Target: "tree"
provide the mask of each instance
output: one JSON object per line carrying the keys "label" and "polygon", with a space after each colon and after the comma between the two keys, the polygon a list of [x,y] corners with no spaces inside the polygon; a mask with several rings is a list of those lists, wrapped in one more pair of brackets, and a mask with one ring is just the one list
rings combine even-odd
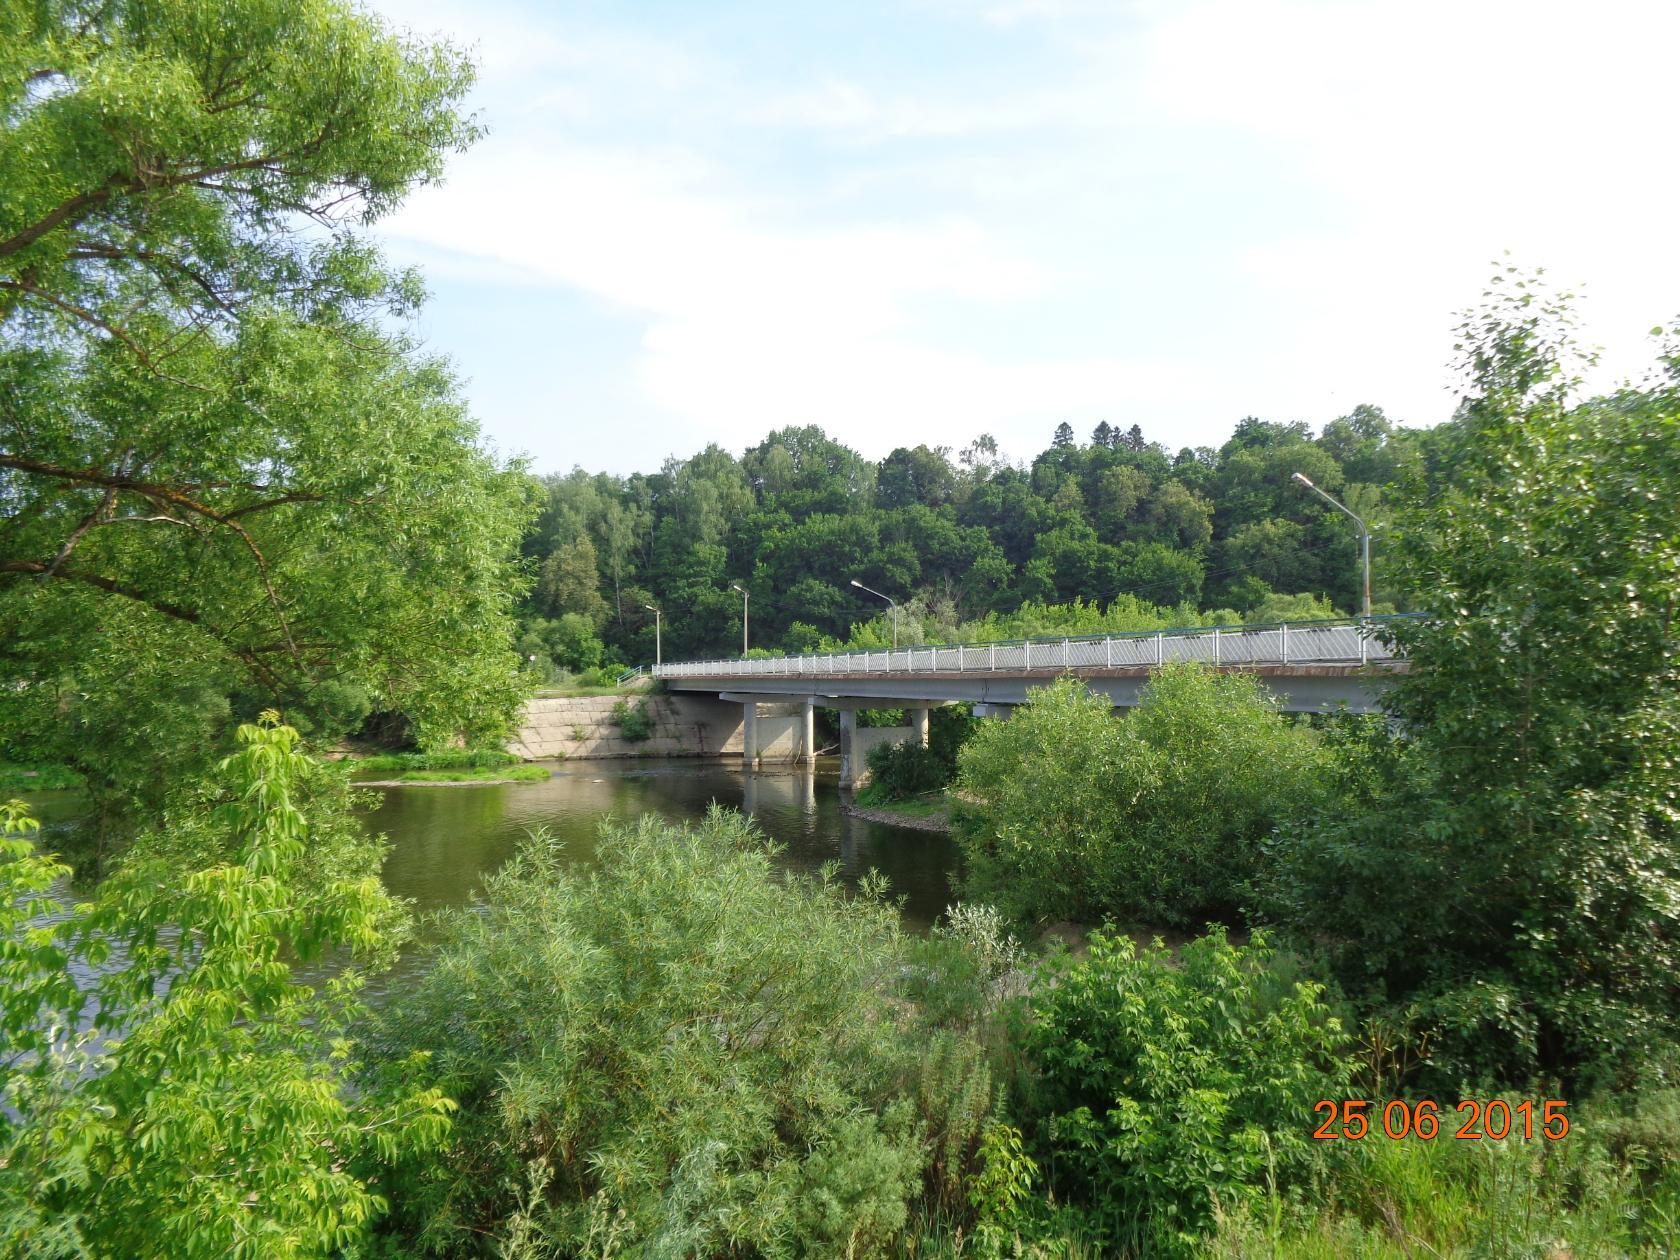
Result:
{"label": "tree", "polygon": [[610,610],[599,589],[599,575],[596,549],[588,537],[580,537],[563,545],[545,561],[537,587],[537,596],[548,615],[558,617],[571,612],[587,619],[597,629],[607,618]]}
{"label": "tree", "polygon": [[877,495],[880,506],[889,509],[921,505],[937,507],[949,501],[955,493],[956,476],[948,461],[948,448],[931,449],[922,444],[913,449],[898,447],[882,461],[877,478]]}
{"label": "tree", "polygon": [[1057,426],[1053,436],[1053,447],[1057,449],[1064,449],[1071,448],[1074,444],[1074,435],[1071,425],[1064,421]]}
{"label": "tree", "polygon": [[1092,445],[1111,450],[1116,444],[1118,433],[1105,419],[1094,428],[1092,435]]}
{"label": "tree", "polygon": [[1311,731],[1288,724],[1252,678],[1184,663],[1158,672],[1125,720],[1115,718],[1109,701],[1070,677],[1035,692],[1008,722],[982,724],[959,755],[959,793],[969,802],[958,837],[967,863],[965,890],[1020,917],[1112,918],[1131,923],[1198,925],[1214,917],[1234,918],[1242,885],[1260,869],[1263,843],[1275,820],[1293,814],[1303,800],[1317,800],[1315,777],[1324,760]]}
{"label": "tree", "polygon": [[[519,585],[512,558],[527,509],[524,477],[484,454],[444,366],[421,357],[392,323],[421,298],[414,277],[390,271],[348,225],[378,218],[476,132],[455,110],[471,71],[451,49],[412,43],[336,0],[233,0],[212,10],[182,0],[93,6],[54,3],[6,8],[0,168],[0,494],[0,647],[11,683],[0,700],[8,740],[36,757],[84,766],[103,800],[149,801],[172,773],[201,769],[228,737],[232,720],[273,705],[318,733],[341,735],[372,708],[407,711],[424,740],[493,734],[510,720],[518,695],[507,613]],[[150,723],[130,741],[89,742],[139,717]],[[300,216],[322,230],[297,233]]]}
{"label": "tree", "polygon": [[[0,811],[0,924],[10,947],[0,958],[0,1042],[6,1046],[0,1128],[0,1249],[13,1256],[309,1257],[356,1244],[384,1208],[372,1181],[379,1163],[441,1145],[452,1105],[434,1088],[411,1083],[423,1062],[409,1057],[350,1089],[357,975],[344,964],[389,961],[400,911],[377,882],[383,853],[348,815],[342,773],[312,764],[297,750],[298,734],[269,715],[238,730],[239,752],[221,763],[218,782],[173,820],[173,831],[149,837],[89,907],[67,908],[48,894],[65,870],[19,837],[26,820],[16,802]],[[319,964],[343,950],[319,988],[294,978],[292,960]],[[72,964],[92,985],[83,992],[72,979]]]}
{"label": "tree", "polygon": [[1490,305],[1467,321],[1461,338],[1469,397],[1453,434],[1455,478],[1435,494],[1418,487],[1400,507],[1394,564],[1428,616],[1394,629],[1411,665],[1384,703],[1405,734],[1355,743],[1346,756],[1347,791],[1358,804],[1292,830],[1275,891],[1278,915],[1328,944],[1347,984],[1429,1033],[1432,1061],[1442,1080],[1487,1076],[1515,1084],[1540,1071],[1578,1084],[1635,1073],[1649,1050],[1680,1033],[1680,1005],[1672,979],[1680,965],[1680,817],[1673,788],[1680,759],[1680,690],[1675,687],[1675,610],[1680,607],[1680,507],[1670,489],[1680,475],[1680,352],[1663,347],[1664,375],[1646,387],[1579,401],[1567,305],[1512,271],[1499,278]]}

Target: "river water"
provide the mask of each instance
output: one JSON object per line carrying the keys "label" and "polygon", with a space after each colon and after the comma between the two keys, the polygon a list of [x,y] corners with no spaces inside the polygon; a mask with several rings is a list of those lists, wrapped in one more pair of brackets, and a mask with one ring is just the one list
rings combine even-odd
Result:
{"label": "river water", "polygon": [[[748,812],[781,848],[778,865],[805,873],[836,862],[844,881],[854,883],[871,869],[880,870],[903,901],[903,920],[912,930],[925,930],[952,899],[951,880],[957,861],[955,845],[945,835],[888,827],[848,815],[841,810],[837,762],[747,770],[732,762],[650,760],[541,763],[553,772],[545,782],[461,786],[404,786],[372,789],[381,798],[368,817],[369,826],[391,842],[383,878],[393,894],[410,899],[419,914],[468,903],[486,875],[501,867],[529,831],[546,827],[579,863],[593,862],[597,832],[606,819],[631,820],[649,813],[674,821],[698,821],[712,802]],[[401,991],[424,964],[424,951],[411,946],[391,972],[375,977],[364,994],[374,1005]],[[31,801],[43,823],[42,848],[53,848],[52,832],[79,814],[79,800],[70,794],[41,793]]]}

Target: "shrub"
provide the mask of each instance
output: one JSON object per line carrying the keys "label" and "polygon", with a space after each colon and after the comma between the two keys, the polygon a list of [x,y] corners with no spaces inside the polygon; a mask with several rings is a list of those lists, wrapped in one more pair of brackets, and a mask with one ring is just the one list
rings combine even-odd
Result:
{"label": "shrub", "polygon": [[888,801],[905,799],[942,789],[950,780],[949,767],[930,749],[913,740],[894,743],[876,744],[867,751],[866,759],[876,798]]}
{"label": "shrub", "polygon": [[1126,936],[1095,933],[1084,961],[1063,960],[1033,995],[1025,1046],[1040,1075],[1031,1106],[1040,1116],[1040,1135],[1058,1197],[1082,1209],[1097,1234],[1147,1254],[1184,1254],[1215,1225],[1216,1208],[1255,1197],[1262,1172],[1286,1179],[1302,1176],[1316,1157],[1308,1123],[1314,1101],[1344,1096],[1350,1071],[1342,1028],[1321,1000],[1319,985],[1292,981],[1273,969],[1273,953],[1261,934],[1246,948],[1229,945],[1220,929],[1185,946],[1176,960],[1159,944],[1139,952]]}
{"label": "shrub", "polygon": [[620,699],[611,710],[611,719],[618,726],[622,738],[630,742],[644,742],[652,736],[653,725],[648,702],[644,698],[632,708],[627,701]]}
{"label": "shrub", "polygon": [[1220,674],[1193,663],[1158,670],[1130,714],[1117,720],[1108,701],[1071,677],[1031,693],[1028,702],[1008,722],[984,723],[959,755],[959,790],[968,803],[959,813],[958,837],[968,864],[968,892],[1019,917],[1115,918],[1182,925],[1234,917],[1247,884],[1262,864],[1264,841],[1278,818],[1318,798],[1323,753],[1315,731],[1284,718],[1250,675]]}
{"label": "shrub", "polygon": [[[595,867],[571,869],[560,843],[538,834],[487,884],[483,905],[442,916],[432,967],[411,999],[386,1015],[382,1041],[394,1056],[427,1049],[461,1106],[454,1145],[444,1158],[406,1165],[391,1193],[401,1230],[443,1254],[479,1255],[511,1245],[516,1225],[535,1254],[591,1254],[610,1222],[626,1254],[686,1256],[879,1255],[903,1229],[935,1161],[964,1161],[990,1109],[988,1078],[967,1032],[931,1021],[907,991],[910,978],[937,984],[937,967],[911,965],[911,949],[878,882],[850,895],[831,879],[776,875],[763,835],[738,814],[715,809],[699,826],[679,827],[652,820],[603,828]],[[929,1182],[926,1200],[967,1198]]]}
{"label": "shrub", "polygon": [[61,790],[81,788],[85,783],[85,776],[65,766],[56,764],[30,765],[16,765],[0,760],[0,792]]}
{"label": "shrub", "polygon": [[[6,1047],[0,1091],[0,1253],[14,1257],[328,1255],[357,1244],[384,1206],[371,1183],[382,1159],[442,1145],[450,1104],[437,1090],[410,1084],[425,1065],[401,1058],[379,1083],[350,1088],[358,977],[346,965],[394,955],[401,912],[378,883],[382,846],[372,843],[350,815],[341,772],[311,762],[297,749],[298,734],[271,714],[236,731],[241,750],[220,763],[218,781],[180,794],[166,833],[144,835],[91,905],[66,907],[51,895],[66,870],[21,838],[33,825],[17,802],[0,806],[0,1043]],[[319,967],[313,986],[295,976],[294,961]]]}

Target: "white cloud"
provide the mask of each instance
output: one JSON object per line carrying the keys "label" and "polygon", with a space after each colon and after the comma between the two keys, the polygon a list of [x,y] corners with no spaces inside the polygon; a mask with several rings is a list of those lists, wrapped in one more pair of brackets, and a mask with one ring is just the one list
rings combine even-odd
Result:
{"label": "white cloud", "polygon": [[[1121,5],[1069,0],[926,0],[1034,44],[1033,71],[880,77],[864,49],[836,47],[802,83],[779,60],[674,44],[649,27],[581,28],[559,16],[438,0],[392,0],[381,7],[420,29],[460,30],[479,43],[490,137],[388,225],[399,245],[441,275],[587,294],[643,324],[638,351],[614,370],[652,416],[737,447],[782,423],[816,420],[873,455],[906,441],[961,441],[987,428],[1018,449],[1035,449],[1056,420],[1137,419],[1171,442],[1218,442],[1246,412],[1324,420],[1365,400],[1418,420],[1445,416],[1453,312],[1474,300],[1500,252],[1588,287],[1588,331],[1610,345],[1609,370],[1636,372],[1649,353],[1639,334],[1680,305],[1680,264],[1664,214],[1680,186],[1667,159],[1668,59],[1680,36],[1680,7],[1604,0],[1592,7],[1507,0],[1157,0]],[[1012,342],[996,333],[1011,318],[1032,334]],[[1249,183],[1222,183],[1227,166]]]}
{"label": "white cloud", "polygon": [[389,232],[455,273],[483,266],[486,281],[515,276],[584,291],[647,319],[636,375],[651,404],[737,446],[794,419],[821,423],[873,450],[923,438],[906,427],[960,423],[962,434],[1059,409],[1089,410],[1124,392],[1178,388],[1173,369],[1114,361],[1006,363],[920,344],[911,308],[921,298],[1000,304],[1043,294],[1049,279],[1041,269],[1001,248],[974,221],[949,217],[914,223],[800,229],[773,222],[761,208],[693,191],[709,174],[705,163],[679,155],[629,156],[578,148],[487,147],[459,161],[447,186],[421,194],[388,225]]}
{"label": "white cloud", "polygon": [[1248,274],[1307,315],[1297,333],[1330,348],[1340,362],[1372,363],[1374,350],[1408,366],[1414,398],[1447,356],[1454,310],[1472,303],[1505,250],[1523,267],[1543,267],[1563,286],[1585,289],[1585,331],[1610,347],[1600,383],[1641,370],[1650,350],[1638,334],[1680,306],[1680,252],[1668,247],[1661,209],[1680,189],[1671,164],[1662,159],[1671,82],[1670,51],[1680,39],[1680,7],[1614,1],[1594,5],[1417,0],[1414,4],[1330,4],[1299,0],[1217,0],[1181,10],[1152,31],[1148,90],[1158,107],[1178,118],[1250,134],[1311,174],[1324,201],[1342,206],[1343,230],[1254,243],[1246,254]]}

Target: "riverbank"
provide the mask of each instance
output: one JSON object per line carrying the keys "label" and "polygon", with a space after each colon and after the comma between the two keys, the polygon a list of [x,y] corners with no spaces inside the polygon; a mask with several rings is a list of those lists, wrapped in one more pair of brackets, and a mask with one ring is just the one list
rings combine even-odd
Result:
{"label": "riverbank", "polygon": [[546,781],[552,775],[549,770],[541,766],[519,765],[492,769],[466,770],[411,770],[387,779],[352,779],[352,785],[359,788],[417,786],[443,787],[496,785]]}
{"label": "riverbank", "polygon": [[853,802],[843,802],[842,809],[846,814],[885,825],[906,829],[945,834],[950,834],[949,801],[942,796],[934,798],[923,798],[887,804],[860,805]]}

